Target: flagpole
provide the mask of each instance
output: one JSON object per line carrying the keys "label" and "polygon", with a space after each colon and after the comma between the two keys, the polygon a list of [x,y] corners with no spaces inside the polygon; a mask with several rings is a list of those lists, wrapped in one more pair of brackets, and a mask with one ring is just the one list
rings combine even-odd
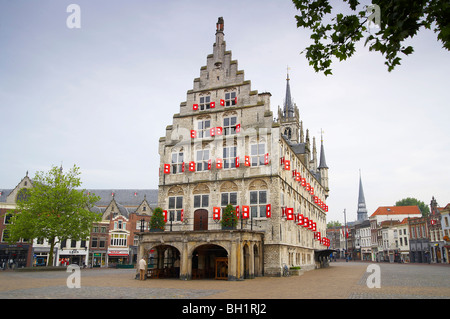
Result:
{"label": "flagpole", "polygon": [[347,232],[346,215],[346,209],[344,209],[344,229],[345,245],[345,257],[347,263],[348,261],[348,253],[347,236]]}

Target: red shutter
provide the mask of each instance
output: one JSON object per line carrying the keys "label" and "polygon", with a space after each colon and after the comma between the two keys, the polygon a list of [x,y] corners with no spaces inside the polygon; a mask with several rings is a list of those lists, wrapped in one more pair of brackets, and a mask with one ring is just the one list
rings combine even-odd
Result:
{"label": "red shutter", "polygon": [[285,160],[284,163],[284,169],[286,170],[290,170],[290,160]]}
{"label": "red shutter", "polygon": [[287,220],[294,220],[294,215],[293,208],[286,208],[286,212]]}
{"label": "red shutter", "polygon": [[241,125],[239,124],[237,124],[235,129],[236,133],[239,133],[241,129]]}
{"label": "red shutter", "polygon": [[242,206],[242,218],[244,219],[248,219],[249,217],[249,210],[250,210],[249,206]]}
{"label": "red shutter", "polygon": [[222,159],[218,158],[216,160],[216,168],[218,169],[222,169],[223,163],[222,164]]}
{"label": "red shutter", "polygon": [[306,228],[310,227],[309,226],[309,219],[306,217],[303,218],[304,221],[303,226]]}
{"label": "red shutter", "polygon": [[167,210],[163,210],[164,222],[168,223],[167,222],[168,214]]}
{"label": "red shutter", "polygon": [[222,127],[216,127],[216,135],[222,135],[223,131]]}
{"label": "red shutter", "polygon": [[213,127],[214,128],[210,128],[210,134],[211,138],[213,136],[215,136],[215,128]]}
{"label": "red shutter", "polygon": [[211,166],[212,162],[210,158],[208,161],[208,167],[207,165],[209,171],[211,168]]}
{"label": "red shutter", "polygon": [[210,108],[215,108],[215,102],[211,102],[210,104]]}
{"label": "red shutter", "polygon": [[220,220],[220,208],[218,207],[213,207],[213,219],[216,220]]}
{"label": "red shutter", "polygon": [[239,220],[240,217],[240,210],[239,206],[236,206],[236,215]]}
{"label": "red shutter", "polygon": [[225,105],[225,100],[224,99],[220,99],[220,105],[223,106]]}
{"label": "red shutter", "polygon": [[250,166],[251,165],[250,162],[250,156],[245,156],[245,166]]}
{"label": "red shutter", "polygon": [[271,218],[271,204],[267,204],[266,207],[266,218]]}
{"label": "red shutter", "polygon": [[196,162],[192,161],[190,162],[189,163],[189,171],[194,172],[195,172],[195,163]]}
{"label": "red shutter", "polygon": [[197,132],[195,130],[191,130],[190,132],[191,134],[191,138],[196,138],[197,136]]}
{"label": "red shutter", "polygon": [[235,164],[236,168],[240,167],[239,157],[236,157],[235,160]]}
{"label": "red shutter", "polygon": [[269,164],[269,155],[270,154],[266,153],[264,159],[264,164],[267,165]]}
{"label": "red shutter", "polygon": [[298,221],[298,225],[303,226],[304,222],[304,218],[302,213],[301,215],[299,212],[297,219]]}
{"label": "red shutter", "polygon": [[170,174],[170,164],[164,164],[164,173],[166,174]]}
{"label": "red shutter", "polygon": [[198,110],[198,104],[193,104],[193,110]]}

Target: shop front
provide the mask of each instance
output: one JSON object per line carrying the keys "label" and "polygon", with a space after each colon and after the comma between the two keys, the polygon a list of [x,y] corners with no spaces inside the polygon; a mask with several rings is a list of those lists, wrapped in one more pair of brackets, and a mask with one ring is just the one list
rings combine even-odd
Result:
{"label": "shop front", "polygon": [[117,248],[113,248],[115,249],[108,249],[108,262],[107,260],[108,267],[115,267],[118,265],[125,265],[129,264],[129,249],[127,248],[121,248],[123,249]]}
{"label": "shop front", "polygon": [[94,268],[105,267],[106,265],[107,260],[106,251],[92,251],[90,255],[90,259],[91,263],[90,266]]}
{"label": "shop front", "polygon": [[75,264],[81,267],[83,267],[87,265],[88,261],[88,253],[87,249],[61,249],[59,252],[58,257],[58,261],[57,265],[60,266],[67,266],[73,264]]}
{"label": "shop front", "polygon": [[26,267],[31,266],[31,250],[29,244],[14,244],[10,245],[4,244],[0,244],[0,269],[13,269]]}

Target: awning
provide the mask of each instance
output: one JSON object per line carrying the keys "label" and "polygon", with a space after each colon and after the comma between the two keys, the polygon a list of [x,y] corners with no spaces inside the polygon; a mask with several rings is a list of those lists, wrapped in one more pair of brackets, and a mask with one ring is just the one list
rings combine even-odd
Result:
{"label": "awning", "polygon": [[118,257],[122,257],[129,256],[129,254],[127,253],[108,253],[108,256],[112,257],[116,256]]}

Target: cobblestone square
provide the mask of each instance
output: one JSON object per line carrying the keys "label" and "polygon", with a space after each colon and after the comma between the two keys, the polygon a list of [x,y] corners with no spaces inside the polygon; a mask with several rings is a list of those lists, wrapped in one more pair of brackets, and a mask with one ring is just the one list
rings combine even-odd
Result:
{"label": "cobblestone square", "polygon": [[135,279],[135,269],[89,269],[81,270],[81,288],[68,288],[66,282],[70,274],[64,271],[20,272],[4,271],[0,273],[0,299],[162,299],[327,299],[450,299],[450,266],[431,264],[399,264],[379,263],[381,276],[381,288],[368,288],[366,284],[367,277],[371,274],[366,270],[370,263],[356,262],[331,262],[330,267],[304,272],[301,276],[287,277],[261,277],[240,281],[206,280],[191,280],[167,279],[139,281]]}

